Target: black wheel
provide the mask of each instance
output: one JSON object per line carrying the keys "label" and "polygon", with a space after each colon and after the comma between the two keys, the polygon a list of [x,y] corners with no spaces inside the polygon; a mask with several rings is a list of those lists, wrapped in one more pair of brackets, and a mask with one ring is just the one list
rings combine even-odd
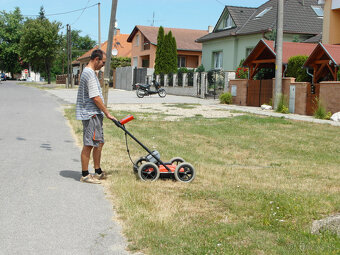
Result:
{"label": "black wheel", "polygon": [[135,162],[134,160],[133,171],[137,173],[138,171],[138,169],[142,164],[147,162],[146,158],[145,157],[142,157],[138,158]]}
{"label": "black wheel", "polygon": [[142,89],[138,88],[136,92],[138,98],[143,98],[145,94],[145,93]]}
{"label": "black wheel", "polygon": [[193,179],[194,180],[196,173],[194,167],[189,163],[185,162],[180,164],[176,167],[174,174],[176,180],[182,182],[190,183]]}
{"label": "black wheel", "polygon": [[138,175],[141,180],[146,181],[155,181],[159,178],[160,174],[159,167],[158,169],[157,165],[151,162],[149,162],[141,165],[138,169]]}
{"label": "black wheel", "polygon": [[179,157],[175,157],[171,159],[170,162],[172,164],[179,165],[181,163],[185,162],[185,160],[183,158]]}
{"label": "black wheel", "polygon": [[161,88],[161,89],[158,90],[158,93],[161,98],[162,96],[162,98],[166,96],[166,91],[165,90]]}

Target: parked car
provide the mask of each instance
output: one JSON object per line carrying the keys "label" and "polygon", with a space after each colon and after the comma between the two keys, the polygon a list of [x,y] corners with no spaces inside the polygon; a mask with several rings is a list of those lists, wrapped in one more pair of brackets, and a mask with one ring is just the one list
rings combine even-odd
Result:
{"label": "parked car", "polygon": [[0,77],[1,81],[6,81],[7,77],[6,74],[2,73],[1,73]]}

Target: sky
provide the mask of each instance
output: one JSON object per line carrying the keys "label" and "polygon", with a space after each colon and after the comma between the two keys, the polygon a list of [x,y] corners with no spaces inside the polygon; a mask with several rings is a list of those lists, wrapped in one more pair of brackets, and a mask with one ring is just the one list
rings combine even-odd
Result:
{"label": "sky", "polygon": [[[130,34],[135,25],[156,26],[160,26],[174,28],[181,28],[207,30],[209,25],[215,26],[223,10],[225,5],[252,7],[257,7],[268,1],[266,0],[143,0],[118,0],[116,18],[118,27],[123,34]],[[100,2],[101,43],[107,40],[111,13],[112,0],[0,0],[0,11],[12,12],[15,7],[19,7],[23,15],[38,15],[41,6],[44,7],[47,18],[51,21],[57,21],[61,22],[63,26],[61,32],[66,33],[66,25],[70,24],[72,29],[81,30],[81,36],[89,35],[93,40],[98,41],[98,3]],[[34,18],[34,16],[28,16],[27,17]]]}

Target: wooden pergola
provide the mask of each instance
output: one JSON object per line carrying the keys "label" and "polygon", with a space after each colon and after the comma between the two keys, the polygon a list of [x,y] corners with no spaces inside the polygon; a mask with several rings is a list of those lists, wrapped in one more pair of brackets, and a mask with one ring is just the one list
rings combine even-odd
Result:
{"label": "wooden pergola", "polygon": [[313,68],[313,84],[317,83],[322,80],[326,80],[337,81],[337,73],[339,69],[340,57],[340,45],[335,45],[325,44],[319,43],[309,57],[303,66]]}
{"label": "wooden pergola", "polygon": [[[276,54],[274,47],[274,41],[270,41],[261,39],[255,47],[251,53],[246,59],[242,65],[249,68],[249,79],[252,80],[257,73],[263,68],[271,68],[275,69]],[[289,58],[293,56],[301,55],[305,55],[309,56],[317,44],[302,43],[288,42],[283,42],[282,62],[283,68],[283,73],[284,75]]]}

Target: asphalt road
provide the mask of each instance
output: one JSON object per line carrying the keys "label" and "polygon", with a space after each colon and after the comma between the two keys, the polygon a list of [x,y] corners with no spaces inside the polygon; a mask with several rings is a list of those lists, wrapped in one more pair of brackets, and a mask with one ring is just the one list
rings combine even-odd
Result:
{"label": "asphalt road", "polygon": [[44,91],[17,85],[13,82],[7,81],[0,84],[0,169],[1,173],[0,184],[0,254],[73,254],[129,254],[124,250],[127,244],[120,232],[120,226],[113,220],[114,214],[111,203],[106,199],[102,185],[86,184],[79,182],[81,170],[79,159],[80,155],[80,150],[76,145],[56,97]]}

